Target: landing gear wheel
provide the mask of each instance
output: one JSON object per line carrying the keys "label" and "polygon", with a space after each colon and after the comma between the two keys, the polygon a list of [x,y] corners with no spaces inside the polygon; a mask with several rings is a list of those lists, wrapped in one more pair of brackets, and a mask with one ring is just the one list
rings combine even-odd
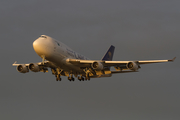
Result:
{"label": "landing gear wheel", "polygon": [[61,79],[60,75],[57,75],[56,77],[56,81],[61,81]]}
{"label": "landing gear wheel", "polygon": [[87,73],[85,77],[85,80],[90,80],[89,73]]}
{"label": "landing gear wheel", "polygon": [[72,78],[70,77],[67,78],[69,79],[67,80],[72,81]]}
{"label": "landing gear wheel", "polygon": [[71,74],[68,78],[69,81],[74,81],[75,80],[73,76]]}
{"label": "landing gear wheel", "polygon": [[81,80],[82,79],[79,75],[78,78],[78,80]]}
{"label": "landing gear wheel", "polygon": [[83,77],[82,76],[78,76],[78,80],[81,81],[83,81]]}
{"label": "landing gear wheel", "polygon": [[88,80],[90,80],[90,77],[85,77],[86,82]]}

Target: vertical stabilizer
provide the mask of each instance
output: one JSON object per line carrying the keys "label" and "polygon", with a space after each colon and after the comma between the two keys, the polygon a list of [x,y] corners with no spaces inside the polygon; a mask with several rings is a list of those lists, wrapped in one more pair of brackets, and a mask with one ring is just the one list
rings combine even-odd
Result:
{"label": "vertical stabilizer", "polygon": [[112,61],[115,47],[112,45],[110,47],[102,59],[104,61]]}

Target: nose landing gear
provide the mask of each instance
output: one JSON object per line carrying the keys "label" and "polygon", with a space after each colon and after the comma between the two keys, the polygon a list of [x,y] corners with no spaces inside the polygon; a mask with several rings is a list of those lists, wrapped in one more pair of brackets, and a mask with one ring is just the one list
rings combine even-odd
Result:
{"label": "nose landing gear", "polygon": [[51,69],[53,75],[54,74],[56,78],[56,81],[61,81],[61,76],[60,76],[62,71],[64,71],[58,68],[55,69]]}

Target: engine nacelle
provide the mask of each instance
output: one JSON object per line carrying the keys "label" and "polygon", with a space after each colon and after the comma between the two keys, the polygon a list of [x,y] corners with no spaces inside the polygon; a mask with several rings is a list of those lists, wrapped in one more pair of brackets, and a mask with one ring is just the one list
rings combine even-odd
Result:
{"label": "engine nacelle", "polygon": [[40,69],[39,65],[35,63],[31,63],[30,65],[29,63],[29,69],[34,72],[39,72],[40,70]]}
{"label": "engine nacelle", "polygon": [[21,73],[25,73],[29,72],[29,70],[26,66],[25,64],[21,64],[23,65],[18,65],[17,67],[17,71]]}
{"label": "engine nacelle", "polygon": [[128,69],[136,71],[140,68],[138,64],[134,62],[130,62],[126,64],[128,65],[126,66]]}
{"label": "engine nacelle", "polygon": [[103,63],[97,62],[93,62],[91,65],[91,67],[95,70],[103,70],[104,68],[105,67],[101,64]]}

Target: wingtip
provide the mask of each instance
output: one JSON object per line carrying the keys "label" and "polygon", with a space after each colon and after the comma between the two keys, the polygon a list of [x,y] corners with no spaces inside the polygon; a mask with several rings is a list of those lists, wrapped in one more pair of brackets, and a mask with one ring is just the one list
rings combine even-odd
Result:
{"label": "wingtip", "polygon": [[16,60],[12,65],[16,64],[17,62]]}
{"label": "wingtip", "polygon": [[176,58],[175,56],[173,59],[167,61],[173,62]]}

